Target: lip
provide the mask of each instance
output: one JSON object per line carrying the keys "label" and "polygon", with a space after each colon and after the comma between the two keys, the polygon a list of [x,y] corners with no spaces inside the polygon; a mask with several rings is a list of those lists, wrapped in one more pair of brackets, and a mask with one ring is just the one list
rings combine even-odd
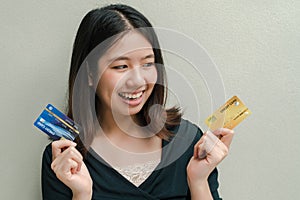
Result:
{"label": "lip", "polygon": [[145,92],[146,89],[138,89],[140,90],[128,91],[120,92],[118,93],[123,93],[136,94],[141,92]]}
{"label": "lip", "polygon": [[118,95],[124,103],[128,104],[130,106],[135,106],[139,105],[142,101],[145,93],[145,90],[137,90],[139,91],[129,92],[121,92],[124,93],[136,94],[142,92],[142,94],[139,98],[135,99],[126,99],[123,97],[119,95]]}

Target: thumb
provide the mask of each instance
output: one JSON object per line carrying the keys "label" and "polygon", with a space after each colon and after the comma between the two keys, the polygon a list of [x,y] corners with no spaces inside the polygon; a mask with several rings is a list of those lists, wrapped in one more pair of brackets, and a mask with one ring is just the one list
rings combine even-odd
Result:
{"label": "thumb", "polygon": [[69,140],[60,140],[52,142],[51,147],[52,145],[52,159],[54,160],[63,150],[63,149],[67,148],[71,146],[74,146],[74,148],[77,144],[76,143]]}
{"label": "thumb", "polygon": [[230,129],[224,128],[220,128],[218,129],[214,131],[213,130],[213,134],[219,137],[221,141],[225,144],[228,149],[229,149],[231,143],[234,135],[234,131]]}

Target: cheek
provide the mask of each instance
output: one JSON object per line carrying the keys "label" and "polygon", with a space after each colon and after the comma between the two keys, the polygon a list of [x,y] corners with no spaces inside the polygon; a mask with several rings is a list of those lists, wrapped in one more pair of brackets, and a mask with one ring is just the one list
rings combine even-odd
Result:
{"label": "cheek", "polygon": [[114,74],[110,73],[103,73],[101,79],[99,81],[97,88],[97,94],[103,96],[101,95],[107,96],[111,96],[111,95],[118,83],[119,79],[119,77]]}
{"label": "cheek", "polygon": [[147,73],[146,79],[148,84],[153,84],[153,85],[157,82],[157,78],[158,76],[156,68],[152,69],[149,73]]}

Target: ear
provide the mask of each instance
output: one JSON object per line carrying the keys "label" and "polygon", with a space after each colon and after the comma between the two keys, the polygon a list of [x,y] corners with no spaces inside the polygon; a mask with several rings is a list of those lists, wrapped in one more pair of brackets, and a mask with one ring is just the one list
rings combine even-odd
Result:
{"label": "ear", "polygon": [[90,68],[88,62],[86,61],[87,74],[88,78],[88,84],[89,86],[93,86],[93,82],[92,73],[90,72]]}

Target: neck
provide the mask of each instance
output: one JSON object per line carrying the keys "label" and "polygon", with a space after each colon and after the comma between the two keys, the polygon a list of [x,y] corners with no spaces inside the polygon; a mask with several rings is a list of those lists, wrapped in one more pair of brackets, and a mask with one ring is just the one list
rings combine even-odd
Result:
{"label": "neck", "polygon": [[132,116],[127,116],[121,115],[115,116],[109,111],[105,111],[103,108],[101,111],[101,120],[99,120],[102,130],[97,135],[92,142],[91,147],[105,160],[113,166],[126,166],[133,162],[139,163],[143,163],[152,160],[160,160],[161,156],[162,140],[155,135],[149,137],[145,137],[147,133],[144,128],[137,125],[134,121]]}
{"label": "neck", "polygon": [[138,138],[145,138],[153,135],[146,134],[150,132],[148,132],[145,127],[142,127],[142,126],[138,124],[138,119],[136,119],[136,116],[132,115],[126,115],[113,113],[110,109],[101,108],[100,105],[98,107],[101,114],[101,116],[99,119],[99,121],[102,131],[108,136],[115,134],[119,134],[133,137]]}
{"label": "neck", "polygon": [[[129,151],[138,152],[142,152],[144,148],[144,150],[148,151],[154,151],[161,147],[160,142],[156,143],[162,140],[154,134],[149,134],[146,128],[141,126],[136,123],[133,116],[128,115],[124,115],[118,114],[120,115],[112,114],[111,110],[105,109],[101,109],[101,119],[99,119],[99,122],[104,135],[113,143],[119,147],[128,148]],[[153,147],[147,150],[144,147]],[[155,143],[160,145],[151,145],[155,141]]]}
{"label": "neck", "polygon": [[137,126],[134,122],[132,117],[128,115],[129,116],[121,115],[113,115],[112,112],[108,111],[102,111],[101,118],[100,120],[99,118],[99,122],[102,129],[105,134],[109,134],[119,132],[128,132],[129,130],[132,131],[132,128],[136,126]]}

